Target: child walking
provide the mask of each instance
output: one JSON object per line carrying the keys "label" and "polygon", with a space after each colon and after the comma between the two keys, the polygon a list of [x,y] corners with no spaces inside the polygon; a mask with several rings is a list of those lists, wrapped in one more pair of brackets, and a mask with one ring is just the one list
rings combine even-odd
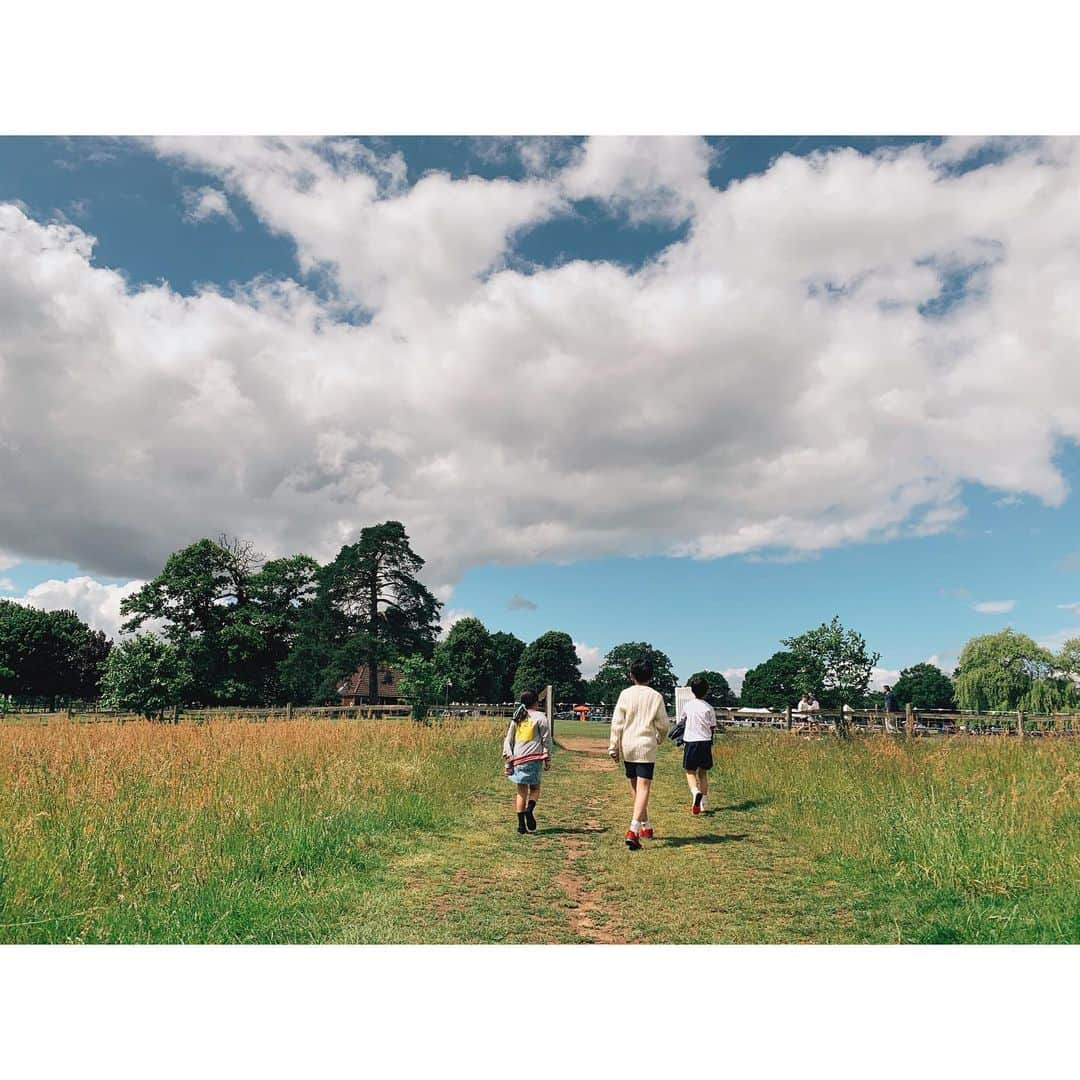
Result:
{"label": "child walking", "polygon": [[646,658],[640,658],[631,665],[630,674],[634,684],[621,692],[614,709],[610,733],[609,754],[616,762],[621,759],[634,796],[633,816],[624,840],[629,850],[640,850],[640,838],[652,839],[653,829],[648,817],[648,804],[658,744],[667,735],[669,724],[665,704],[662,695],[648,685],[653,676],[653,664]]}
{"label": "child walking", "polygon": [[534,810],[540,794],[541,768],[550,770],[552,742],[552,735],[546,714],[536,709],[537,694],[526,690],[520,697],[520,704],[511,721],[503,743],[503,756],[507,778],[516,785],[515,806],[518,833],[534,832],[537,828]]}
{"label": "child walking", "polygon": [[697,815],[705,811],[708,792],[708,771],[713,767],[712,748],[712,736],[717,723],[714,709],[705,699],[709,689],[708,681],[701,677],[696,677],[690,681],[689,685],[694,697],[685,704],[678,720],[685,723],[683,765],[693,802],[691,809],[692,814]]}

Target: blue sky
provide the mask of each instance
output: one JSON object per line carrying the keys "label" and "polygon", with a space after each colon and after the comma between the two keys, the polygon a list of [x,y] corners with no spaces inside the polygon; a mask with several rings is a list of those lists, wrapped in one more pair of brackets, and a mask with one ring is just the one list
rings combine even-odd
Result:
{"label": "blue sky", "polygon": [[[703,666],[738,672],[773,653],[782,639],[836,615],[865,634],[886,672],[935,656],[948,667],[968,637],[1010,624],[1052,643],[1080,628],[1080,560],[1075,422],[1054,391],[1074,344],[1068,268],[1044,245],[1046,195],[1024,208],[1031,177],[1043,183],[1046,155],[1020,143],[904,138],[739,138],[644,141],[368,139],[330,146],[36,138],[0,139],[0,203],[14,208],[0,232],[12,251],[0,301],[14,297],[27,326],[0,340],[8,381],[0,438],[8,523],[0,522],[0,594],[71,607],[111,631],[122,591],[203,531],[247,534],[273,553],[303,548],[323,557],[361,526],[389,515],[405,520],[448,607],[528,640],[551,628],[571,632],[588,666],[618,641],[647,639],[670,654],[681,676]],[[789,379],[805,384],[779,407],[784,432],[823,410],[806,432],[814,453],[802,460],[797,437],[770,459],[768,396]],[[1050,282],[1043,300],[1021,295],[1027,250]],[[992,192],[976,221],[959,220],[963,183]],[[191,426],[182,402],[205,392],[201,415],[221,409],[219,428]],[[1042,367],[1030,376],[1014,345],[1037,340]],[[46,476],[60,477],[77,497],[42,500]],[[55,401],[78,401],[81,421],[59,417]],[[471,429],[485,441],[467,461],[460,445]],[[474,418],[464,416],[465,385],[485,406]],[[301,290],[287,298],[258,291],[271,283]],[[278,443],[284,416],[303,431]],[[529,434],[524,440],[505,419],[517,412]],[[102,269],[119,271],[123,285],[107,285]],[[50,222],[72,227],[42,241]]]}

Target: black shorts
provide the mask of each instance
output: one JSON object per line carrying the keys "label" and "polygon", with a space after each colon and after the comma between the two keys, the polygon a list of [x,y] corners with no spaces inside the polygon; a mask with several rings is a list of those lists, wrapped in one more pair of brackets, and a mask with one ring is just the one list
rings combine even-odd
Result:
{"label": "black shorts", "polygon": [[687,772],[695,772],[699,770],[708,770],[713,767],[712,744],[708,741],[684,742],[683,768]]}
{"label": "black shorts", "polygon": [[654,773],[654,763],[639,763],[626,761],[624,765],[626,777],[630,779],[638,778],[653,779]]}

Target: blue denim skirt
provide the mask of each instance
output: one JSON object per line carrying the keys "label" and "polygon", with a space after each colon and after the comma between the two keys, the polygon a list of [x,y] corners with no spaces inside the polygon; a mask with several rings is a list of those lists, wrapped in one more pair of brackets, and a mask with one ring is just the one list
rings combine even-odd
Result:
{"label": "blue denim skirt", "polygon": [[516,784],[527,784],[531,786],[538,786],[541,781],[541,774],[544,762],[540,760],[517,764],[508,776],[508,780]]}

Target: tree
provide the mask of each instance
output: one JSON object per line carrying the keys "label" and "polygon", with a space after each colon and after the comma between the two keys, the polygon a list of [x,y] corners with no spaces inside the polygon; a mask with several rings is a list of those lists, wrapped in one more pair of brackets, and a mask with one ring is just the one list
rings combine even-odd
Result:
{"label": "tree", "polygon": [[253,635],[242,625],[257,557],[248,545],[223,536],[224,544],[204,538],[169,556],[161,573],[122,601],[120,613],[129,617],[122,628],[128,632],[136,631],[151,619],[163,625],[163,635],[176,649],[192,679],[191,693],[199,702],[232,701],[246,696],[234,672],[245,649],[253,645]]}
{"label": "tree", "polygon": [[813,690],[825,709],[838,709],[844,704],[855,706],[863,702],[868,689],[873,669],[881,657],[879,652],[868,653],[864,637],[853,630],[844,628],[835,615],[832,620],[802,634],[782,641],[796,659],[799,670],[797,680],[799,692]]}
{"label": "tree", "polygon": [[637,659],[650,659],[653,665],[654,673],[651,685],[661,693],[669,707],[673,706],[676,678],[672,670],[671,662],[667,655],[646,642],[628,642],[613,647],[606,655],[597,674],[590,683],[589,692],[604,703],[613,703],[618,697],[622,690],[631,685],[630,666]]}
{"label": "tree", "polygon": [[741,702],[744,707],[782,709],[795,703],[801,693],[802,670],[799,659],[789,651],[778,651],[761,664],[747,671],[741,690]]}
{"label": "tree", "polygon": [[703,678],[709,683],[709,690],[706,696],[706,700],[715,707],[736,707],[739,703],[739,698],[731,689],[726,677],[721,672],[705,670],[692,674],[686,681],[687,686],[697,678]]}
{"label": "tree", "polygon": [[369,665],[369,699],[378,700],[378,665],[404,655],[431,656],[438,628],[437,621],[441,604],[417,578],[425,561],[413,551],[403,525],[395,520],[362,529],[359,541],[343,547],[336,558],[320,573],[320,591],[325,599],[330,631],[338,648],[332,650],[332,678],[339,679],[355,668],[358,658]]}
{"label": "tree", "polygon": [[453,684],[453,693],[455,700],[466,702],[488,702],[493,700],[494,658],[491,636],[480,620],[474,617],[467,617],[459,620],[450,628],[446,638],[437,648],[441,668]]}
{"label": "tree", "polygon": [[581,681],[579,659],[570,636],[564,632],[550,631],[542,635],[524,649],[513,681],[513,695],[517,696],[528,688],[540,693],[550,683],[556,701],[573,701],[577,697]]}
{"label": "tree", "polygon": [[58,699],[93,699],[98,696],[102,664],[109,653],[110,643],[102,631],[94,631],[72,611],[49,611],[0,599],[0,667],[7,675],[0,674],[0,689],[19,697],[54,701]]}
{"label": "tree", "polygon": [[1011,711],[1017,709],[1033,712],[1047,712],[1070,705],[1076,698],[1075,686],[1059,666],[1058,659],[1028,636],[1007,628],[1000,632],[975,637],[965,645],[960,655],[955,682],[955,699],[961,709],[975,711]]}
{"label": "tree", "polygon": [[137,712],[149,719],[163,719],[166,710],[182,703],[191,681],[190,672],[186,667],[179,650],[173,645],[150,633],[142,633],[121,642],[109,653],[102,681],[102,701],[107,707]]}
{"label": "tree", "polygon": [[898,702],[902,704],[909,704],[918,709],[951,709],[955,707],[953,683],[935,664],[919,663],[902,670],[893,690]]}
{"label": "tree", "polygon": [[514,697],[513,683],[516,671],[526,644],[514,635],[506,632],[498,631],[491,635],[493,681],[492,700],[499,703],[511,701]]}
{"label": "tree", "polygon": [[435,661],[418,656],[402,658],[397,665],[400,674],[399,689],[401,696],[411,707],[411,714],[414,720],[421,722],[425,720],[432,705],[438,702],[445,683],[445,678]]}

